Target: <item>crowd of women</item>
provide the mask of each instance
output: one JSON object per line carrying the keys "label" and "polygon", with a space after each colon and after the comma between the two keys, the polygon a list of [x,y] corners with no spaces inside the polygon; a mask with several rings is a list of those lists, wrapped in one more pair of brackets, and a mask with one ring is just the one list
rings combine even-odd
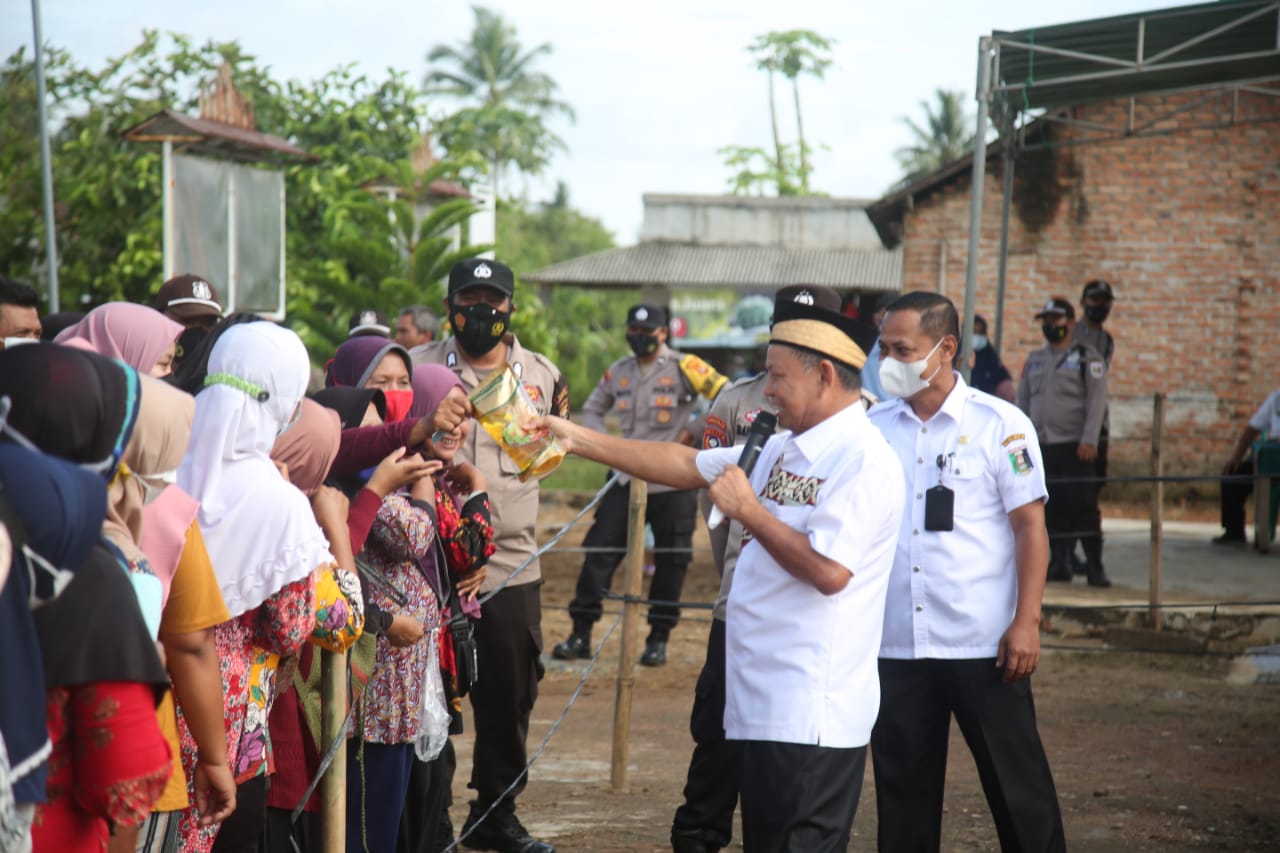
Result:
{"label": "crowd of women", "polygon": [[0,695],[0,851],[216,851],[318,849],[317,797],[307,795],[328,745],[319,739],[321,650],[348,654],[354,719],[347,745],[347,850],[434,852],[450,841],[441,830],[454,764],[448,735],[460,731],[463,691],[450,623],[479,617],[478,591],[493,544],[485,480],[476,469],[453,458],[471,425],[461,384],[444,366],[413,366],[406,350],[383,338],[350,338],[326,365],[323,390],[308,398],[311,362],[296,333],[251,315],[230,314],[174,363],[181,326],[150,307],[115,302],[96,308],[51,341],[4,348],[0,356]]}

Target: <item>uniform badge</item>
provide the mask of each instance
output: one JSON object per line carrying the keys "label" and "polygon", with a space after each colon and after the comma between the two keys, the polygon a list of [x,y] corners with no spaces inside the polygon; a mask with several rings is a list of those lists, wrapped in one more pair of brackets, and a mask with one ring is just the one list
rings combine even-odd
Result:
{"label": "uniform badge", "polygon": [[674,386],[675,382],[674,377],[668,376],[663,376],[658,378],[657,384],[662,387],[669,387]]}
{"label": "uniform badge", "polygon": [[616,407],[619,412],[629,411],[631,408],[631,403],[629,399],[620,399],[616,401]]}
{"label": "uniform badge", "polygon": [[542,400],[542,391],[537,385],[525,384],[524,388],[530,399],[535,404],[540,404]]}
{"label": "uniform badge", "polygon": [[660,408],[672,408],[675,404],[674,398],[670,395],[659,395],[654,398],[654,405]]}
{"label": "uniform badge", "polygon": [[659,423],[664,424],[669,423],[671,419],[671,412],[664,409],[659,411],[656,416],[656,419]]}
{"label": "uniform badge", "polygon": [[365,311],[360,316],[360,325],[372,325],[377,323],[377,316],[375,312],[371,311]]}
{"label": "uniform badge", "polygon": [[486,263],[478,264],[473,271],[473,276],[477,279],[488,279],[492,277],[492,270]]}
{"label": "uniform badge", "polygon": [[455,351],[451,351],[447,354],[446,361],[446,366],[451,368],[455,367],[457,363],[457,355]]}
{"label": "uniform badge", "polygon": [[1030,474],[1034,467],[1027,447],[1021,447],[1009,452],[1009,458],[1013,469],[1016,474],[1023,475]]}
{"label": "uniform badge", "polygon": [[1090,374],[1093,379],[1101,379],[1104,375],[1104,362],[1095,362],[1090,364]]}
{"label": "uniform badge", "polygon": [[[627,388],[630,383],[629,377],[625,376],[620,376],[618,380],[618,386],[621,388]],[[606,381],[609,377],[609,373],[610,372],[606,371]]]}
{"label": "uniform badge", "polygon": [[209,285],[205,282],[201,280],[197,280],[192,283],[192,296],[197,299],[209,300],[212,299],[212,291]]}
{"label": "uniform badge", "polygon": [[707,418],[706,426],[703,435],[703,449],[709,449],[721,447],[728,445],[727,426],[724,420],[717,416],[711,415]]}
{"label": "uniform badge", "polygon": [[1002,446],[1006,447],[1016,441],[1025,440],[1025,434],[1021,433],[1017,433],[1007,436],[1002,442]]}

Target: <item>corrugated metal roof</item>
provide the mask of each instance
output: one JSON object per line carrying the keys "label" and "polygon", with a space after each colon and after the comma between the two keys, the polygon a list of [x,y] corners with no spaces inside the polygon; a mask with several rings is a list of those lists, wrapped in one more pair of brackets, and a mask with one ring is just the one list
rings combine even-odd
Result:
{"label": "corrugated metal roof", "polygon": [[1049,108],[1106,99],[1274,77],[1280,67],[1280,4],[1272,0],[1229,0],[1008,32],[995,30],[993,37],[998,54],[996,89],[1016,109]]}
{"label": "corrugated metal roof", "polygon": [[310,160],[319,159],[277,136],[216,121],[188,116],[168,109],[164,109],[124,131],[123,137],[132,141],[155,142],[169,139],[186,150],[215,154],[242,161],[254,161],[280,157]]}
{"label": "corrugated metal roof", "polygon": [[896,291],[901,288],[902,250],[874,249],[791,249],[755,246],[708,246],[666,243],[643,243],[635,246],[614,249],[562,262],[522,276],[524,280],[538,283],[589,286],[634,286],[657,285],[688,288],[746,288],[773,289],[799,283],[823,285],[845,289]]}

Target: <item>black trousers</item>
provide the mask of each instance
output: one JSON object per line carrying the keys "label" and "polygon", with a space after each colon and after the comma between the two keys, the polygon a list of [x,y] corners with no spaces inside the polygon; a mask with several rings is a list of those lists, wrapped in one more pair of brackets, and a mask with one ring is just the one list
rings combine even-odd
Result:
{"label": "black trousers", "polygon": [[842,748],[760,741],[742,741],[742,765],[741,788],[744,849],[749,853],[819,853],[846,850],[861,790],[866,760],[866,747]]}
{"label": "black trousers", "polygon": [[544,672],[540,657],[543,646],[541,626],[540,582],[507,587],[485,604],[482,618],[473,624],[477,644],[478,678],[469,695],[474,714],[475,737],[472,772],[469,786],[476,791],[479,804],[485,808],[498,799],[513,781],[520,780],[503,800],[506,806],[514,810],[514,800],[524,789],[528,779],[523,775],[527,758],[526,743],[530,716],[538,694],[538,683]]}
{"label": "black trousers", "polygon": [[1082,462],[1077,455],[1077,443],[1041,444],[1049,500],[1045,507],[1046,523],[1052,549],[1069,549],[1076,538],[1080,539],[1087,556],[1094,547],[1101,553],[1101,519],[1098,501],[1098,484],[1094,482],[1054,482],[1058,478],[1093,478],[1097,475],[1094,462]]}
{"label": "black trousers", "polygon": [[709,848],[727,848],[732,838],[732,821],[738,798],[742,763],[740,742],[726,740],[723,725],[725,702],[725,621],[714,619],[709,633],[705,663],[697,682],[690,721],[690,731],[695,743],[688,770],[683,803],[674,814],[672,835],[696,839]]}
{"label": "black trousers", "polygon": [[443,848],[445,839],[439,837],[442,815],[451,801],[451,787],[456,765],[456,756],[451,738],[445,744],[439,756],[429,762],[420,761],[415,757],[409,778],[409,783],[396,844],[396,853],[436,853]]}
{"label": "black trousers", "polygon": [[[1221,522],[1227,534],[1244,538],[1246,534],[1246,506],[1253,489],[1253,480],[1236,482],[1225,481],[1220,483],[1220,500]],[[1234,475],[1252,476],[1255,472],[1254,460],[1251,455],[1230,473]]]}
{"label": "black trousers", "polygon": [[[582,543],[587,547],[617,549],[612,551],[588,553],[584,560],[573,599],[569,606],[575,633],[587,635],[602,613],[602,599],[625,552],[630,483],[611,488],[597,507],[594,523]],[[653,528],[655,545],[655,572],[649,591],[650,600],[679,602],[686,570],[691,558],[690,549],[697,515],[696,490],[683,490],[649,494],[645,519]],[[678,621],[679,607],[672,605],[654,605],[649,610],[650,639],[665,641]]]}
{"label": "black trousers", "polygon": [[972,753],[1003,851],[1064,851],[1065,845],[1060,808],[1048,762],[1038,734],[1030,682],[1026,680],[1005,684],[992,658],[971,660],[880,660],[881,704],[871,743],[877,797],[879,850],[895,853],[939,850],[950,722],[953,714]]}
{"label": "black trousers", "polygon": [[213,853],[257,853],[260,849],[266,827],[267,803],[269,788],[269,776],[258,776],[237,785],[236,809],[220,827],[212,848]]}

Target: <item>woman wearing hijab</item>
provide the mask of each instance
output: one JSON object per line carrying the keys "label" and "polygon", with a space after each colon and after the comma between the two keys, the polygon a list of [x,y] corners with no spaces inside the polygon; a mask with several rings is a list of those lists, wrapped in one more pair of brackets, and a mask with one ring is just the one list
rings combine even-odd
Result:
{"label": "woman wearing hijab", "polygon": [[[353,741],[348,767],[348,850],[392,850],[396,844],[413,766],[415,741],[424,734],[419,721],[424,701],[444,703],[446,695],[424,696],[424,689],[440,666],[441,631],[448,619],[445,608],[448,567],[455,567],[468,576],[472,596],[482,578],[482,568],[493,550],[483,478],[472,466],[457,466],[447,477],[439,474],[452,460],[471,424],[467,421],[428,445],[436,474],[418,480],[409,491],[390,494],[383,501],[365,552],[371,566],[407,596],[408,604],[399,606],[377,590],[370,596],[381,608],[407,615],[425,627],[426,639],[407,649],[396,649],[384,638],[379,638],[373,674],[366,690],[360,723],[360,742]],[[420,407],[433,410],[448,396],[465,395],[450,371],[440,368],[443,374],[425,373]],[[453,498],[453,482],[466,489],[465,507]],[[441,802],[433,814],[423,816],[423,826],[436,826]],[[449,566],[440,566],[435,554],[444,552]]]}
{"label": "woman wearing hijab", "polygon": [[191,395],[198,395],[205,387],[204,381],[209,371],[208,366],[211,352],[223,333],[234,326],[250,323],[264,322],[263,318],[250,312],[234,312],[220,319],[213,328],[200,336],[198,342],[180,357],[174,371],[166,378],[169,383]]}
{"label": "woman wearing hijab", "polygon": [[102,355],[122,361],[142,374],[154,377],[164,377],[172,372],[177,339],[184,327],[151,307],[127,302],[114,302],[102,305],[92,310],[78,322],[62,330],[54,340],[59,343],[67,343],[69,339],[77,338],[87,342],[92,349]]}
{"label": "woman wearing hijab", "polygon": [[335,564],[329,545],[304,495],[281,477],[268,455],[276,438],[296,421],[310,371],[306,351],[296,334],[270,323],[258,322],[231,326],[221,334],[210,353],[204,390],[197,396],[191,446],[178,470],[178,484],[200,502],[198,518],[231,620],[216,627],[215,636],[222,669],[229,758],[238,786],[236,812],[220,826],[201,830],[192,808],[184,812],[180,827],[182,850],[255,850],[265,821],[266,779],[272,760],[267,724],[280,658],[296,654],[315,628],[314,571]]}
{"label": "woman wearing hijab", "polygon": [[[8,444],[0,446],[0,482],[24,499],[11,505],[24,525],[28,548],[22,554],[30,571],[16,572],[5,586],[5,599],[16,578],[30,581],[29,599],[49,602],[35,611],[33,620],[43,661],[48,735],[52,746],[46,803],[39,807],[33,837],[36,850],[99,851],[107,846],[108,826],[135,826],[143,820],[170,773],[169,752],[156,724],[155,705],[167,681],[117,551],[99,540],[107,502],[105,483],[115,478],[137,416],[137,375],[129,368],[87,352],[43,344],[0,352],[0,394],[11,407],[1,429]],[[35,466],[52,461],[37,450],[62,457],[79,468],[46,490]]]}
{"label": "woman wearing hijab", "polygon": [[[317,631],[345,639],[340,645],[343,651],[358,639],[363,603],[347,526],[347,499],[339,490],[323,484],[340,442],[340,423],[337,413],[313,401],[303,399],[299,422],[276,440],[271,458],[287,470],[290,481],[311,499],[316,518],[328,538],[338,565],[329,572],[318,572],[316,589]],[[319,764],[317,746],[321,702],[318,668],[312,646],[318,641],[313,633],[313,643],[305,646],[292,666],[281,669],[290,675],[288,684],[282,683],[268,719],[276,765],[268,801],[266,850],[290,850],[289,838],[293,834],[302,850],[313,849],[319,838],[314,796],[294,834],[290,814],[300,801]],[[334,642],[324,643],[332,650]]]}
{"label": "woman wearing hijab", "polygon": [[326,366],[325,387],[330,388],[338,386],[381,390],[386,398],[386,415],[384,419],[387,423],[398,423],[406,418],[413,403],[412,362],[407,350],[398,344],[379,337],[362,336],[348,339],[338,349],[334,357]]}
{"label": "woman wearing hijab", "polygon": [[[143,376],[137,425],[121,459],[127,472],[110,485],[108,519],[103,531],[131,561],[146,559],[161,586],[162,607],[158,631],[174,690],[166,694],[157,713],[159,725],[173,753],[173,774],[134,845],[119,844],[119,849],[159,852],[176,849],[179,814],[195,800],[205,826],[227,818],[235,807],[235,784],[227,760],[221,677],[213,628],[229,618],[196,518],[199,503],[171,483],[190,441],[195,399],[161,381]],[[175,704],[175,693],[191,737],[190,759],[184,772]]]}
{"label": "woman wearing hijab", "polygon": [[[445,544],[446,574],[429,573],[446,621],[458,614],[450,611],[458,609],[477,619],[480,609],[474,597],[485,577],[484,564],[493,552],[491,523],[483,475],[471,465],[458,464],[443,472],[436,492],[435,511],[437,534]],[[451,739],[433,762],[414,761],[407,796],[408,807],[403,812],[397,850],[401,853],[433,853],[452,842],[452,825],[447,816],[456,759]],[[464,387],[453,372],[439,365],[418,365],[413,370],[414,403],[409,417],[437,408],[443,400],[465,396]],[[440,632],[440,665],[450,719],[450,734],[461,734],[463,718],[455,652],[450,631]],[[442,437],[431,449],[432,455],[449,464],[467,434],[465,428]],[[441,551],[434,552],[432,567]]]}

